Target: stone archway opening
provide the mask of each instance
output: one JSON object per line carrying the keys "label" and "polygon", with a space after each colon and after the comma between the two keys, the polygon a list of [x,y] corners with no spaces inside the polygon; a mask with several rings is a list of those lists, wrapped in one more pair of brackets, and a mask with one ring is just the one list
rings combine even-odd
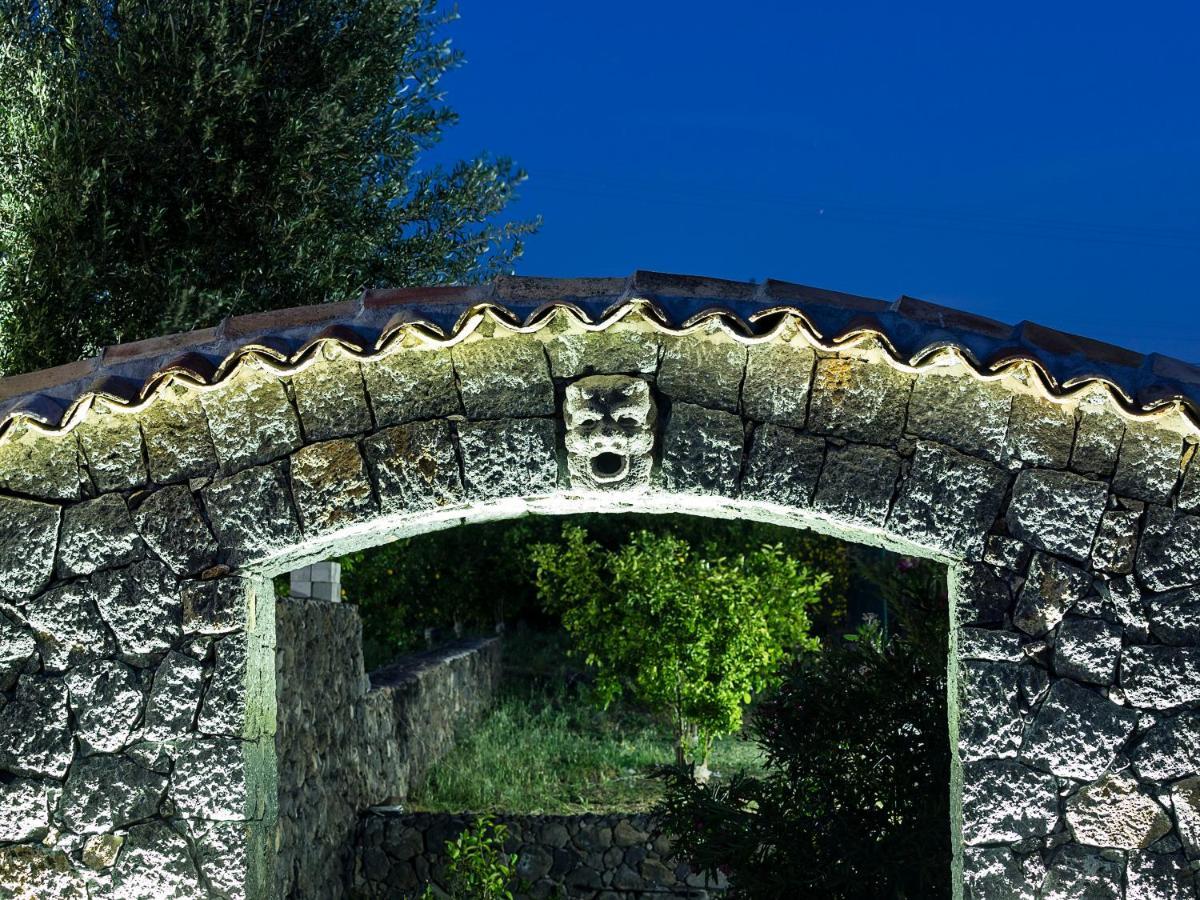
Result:
{"label": "stone archway opening", "polygon": [[[277,621],[281,822],[291,818],[298,831],[286,845],[297,851],[279,859],[292,873],[284,880],[292,895],[305,895],[301,885],[312,885],[329,872],[345,872],[345,882],[355,884],[356,896],[391,896],[398,890],[416,891],[430,873],[430,862],[441,859],[441,843],[470,825],[471,815],[415,813],[408,808],[415,795],[416,809],[428,808],[420,784],[438,758],[451,749],[454,725],[482,715],[478,697],[499,691],[493,659],[477,640],[451,641],[436,652],[417,652],[414,662],[423,669],[420,685],[407,682],[405,700],[384,700],[398,685],[395,675],[410,676],[412,664],[400,660],[371,675],[371,691],[354,692],[330,687],[332,677],[356,686],[362,682],[363,670],[354,627],[357,617],[323,603],[302,602],[299,617],[287,601],[279,601]],[[595,879],[595,890],[603,890],[618,871],[628,897],[641,896],[642,890],[671,890],[677,865],[648,835],[652,824],[647,815],[621,807],[603,807],[600,818],[577,819],[563,809],[530,816],[522,806],[486,808],[471,805],[452,808],[496,813],[515,832],[530,875],[543,883],[539,890],[576,881],[569,894]],[[325,782],[286,783],[297,727],[294,721],[300,711],[335,725],[336,742],[303,735],[295,756],[325,755],[319,769],[332,775]],[[333,807],[340,809],[342,840],[318,854],[304,828],[321,827],[328,842]],[[610,834],[618,825],[627,836],[643,835],[629,847],[637,866],[602,859],[613,856]],[[939,692],[925,699],[941,712],[940,740],[948,758],[951,745],[944,678]],[[441,708],[463,718],[439,721],[436,710],[410,711],[420,700],[441,691]],[[602,519],[629,523],[628,528],[647,527],[649,519],[672,519],[665,515],[635,517],[609,512]],[[949,779],[929,787],[931,805],[948,807]],[[577,505],[570,514],[543,518],[550,527],[538,539],[545,540],[562,523],[579,521]],[[395,725],[373,726],[379,706],[400,712]],[[556,842],[560,827],[574,835],[565,850],[541,840],[543,830]],[[947,843],[943,887],[947,890],[952,876],[948,847],[951,825],[947,812],[944,825]],[[757,538],[774,543],[785,533],[803,534],[791,526]],[[290,697],[287,685],[315,685],[317,690]],[[330,633],[327,641],[314,641],[312,634],[325,628]],[[542,868],[559,857],[553,880]],[[943,642],[941,663],[943,671],[952,661]],[[716,535],[727,522],[707,518]],[[480,586],[491,595],[501,588],[494,581]],[[428,539],[404,545],[431,550]],[[668,763],[672,754],[669,740],[660,763]],[[848,625],[844,619],[829,623],[841,632]],[[433,670],[444,658],[452,663],[439,672]],[[478,531],[478,526],[462,525],[455,530]],[[354,731],[353,722],[368,723],[364,730]],[[901,558],[887,554],[894,568]],[[405,732],[416,719],[421,728]],[[346,600],[353,603],[353,589],[347,590]],[[361,814],[373,805],[385,808]],[[483,637],[493,630],[486,622]]]}
{"label": "stone archway opening", "polygon": [[[1141,355],[1026,323],[1013,327],[905,298],[891,304],[771,281],[761,286],[638,272],[633,278],[572,281],[504,279],[485,287],[371,293],[354,302],[239,318],[212,330],[109,349],[91,361],[5,381],[0,454],[0,772],[0,877],[28,893],[266,897],[275,890],[279,809],[275,622],[267,578],[350,549],[479,518],[631,508],[776,520],[936,559],[950,567],[955,666],[951,733],[960,766],[952,805],[957,843],[955,888],[966,896],[1193,896],[1200,849],[1200,625],[1200,476],[1200,370],[1178,360]],[[639,408],[637,382],[655,399],[653,429],[617,412],[623,402]],[[567,425],[567,390],[574,385],[589,429]],[[648,432],[654,446],[648,481],[641,482],[637,441]],[[623,398],[584,379],[617,375],[635,392]],[[586,457],[567,448],[567,436],[598,451]]]}

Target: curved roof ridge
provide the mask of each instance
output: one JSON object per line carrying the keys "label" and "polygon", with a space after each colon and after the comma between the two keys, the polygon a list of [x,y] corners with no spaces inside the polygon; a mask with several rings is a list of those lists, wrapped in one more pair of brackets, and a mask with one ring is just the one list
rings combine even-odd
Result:
{"label": "curved roof ridge", "polygon": [[782,281],[744,282],[638,270],[625,278],[546,278],[507,275],[479,285],[369,290],[352,301],[288,308],[228,318],[215,327],[107,347],[95,357],[44,370],[0,379],[0,433],[21,417],[49,428],[59,428],[79,405],[95,395],[125,406],[143,402],[168,374],[205,384],[219,380],[246,353],[265,355],[285,365],[299,362],[318,342],[333,340],[364,356],[378,352],[399,328],[415,325],[442,339],[454,338],[473,314],[486,307],[516,326],[533,326],[556,308],[565,307],[592,324],[603,323],[634,302],[648,303],[653,314],[667,329],[680,330],[699,318],[719,316],[735,333],[750,337],[767,333],[778,314],[796,313],[819,342],[831,348],[864,333],[875,333],[898,363],[915,367],[950,346],[981,374],[992,374],[1023,360],[1041,371],[1050,392],[1063,395],[1099,383],[1132,415],[1149,414],[1176,402],[1200,428],[1200,366],[1158,354],[1145,354],[1029,322],[1012,325],[905,295],[891,302]]}

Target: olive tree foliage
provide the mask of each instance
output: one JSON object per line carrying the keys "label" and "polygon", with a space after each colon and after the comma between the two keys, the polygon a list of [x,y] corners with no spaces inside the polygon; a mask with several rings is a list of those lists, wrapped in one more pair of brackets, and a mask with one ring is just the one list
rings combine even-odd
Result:
{"label": "olive tree foliage", "polygon": [[420,165],[421,157],[456,119],[439,94],[439,79],[462,60],[440,33],[447,18],[436,10],[436,0],[0,0],[0,372],[12,373],[89,356],[105,345],[214,324],[226,315],[351,297],[363,288],[476,280],[509,269],[533,223],[495,223],[524,176],[509,160],[485,155],[445,167]]}
{"label": "olive tree foliage", "polygon": [[703,774],[714,737],[739,730],[744,708],[755,694],[777,682],[779,666],[796,651],[814,649],[818,642],[809,635],[809,608],[818,602],[828,574],[811,572],[777,546],[764,545],[738,555],[722,556],[716,544],[698,548],[674,534],[637,531],[617,550],[606,550],[577,526],[565,525],[561,542],[532,547],[540,599],[560,615],[577,651],[595,671],[596,699],[605,706],[625,692],[668,716],[677,738],[677,761],[694,760]]}

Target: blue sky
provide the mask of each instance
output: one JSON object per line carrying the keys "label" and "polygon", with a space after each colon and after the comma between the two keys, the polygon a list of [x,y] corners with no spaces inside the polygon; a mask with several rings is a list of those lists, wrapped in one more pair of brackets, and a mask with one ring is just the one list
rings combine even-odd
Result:
{"label": "blue sky", "polygon": [[444,81],[448,101],[463,117],[437,155],[468,156],[482,149],[511,156],[530,172],[513,215],[545,217],[516,270],[522,274],[568,276],[623,274],[642,268],[744,279],[778,278],[890,299],[905,293],[1012,322],[1028,319],[1143,350],[1200,361],[1200,5],[1193,2],[987,4],[627,2],[560,4],[522,0],[459,0],[460,19],[446,30],[468,62]]}

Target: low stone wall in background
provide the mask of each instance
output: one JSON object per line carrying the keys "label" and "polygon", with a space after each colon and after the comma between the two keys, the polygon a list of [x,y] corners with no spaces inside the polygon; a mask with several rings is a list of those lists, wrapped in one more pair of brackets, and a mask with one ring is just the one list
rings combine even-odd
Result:
{"label": "low stone wall in background", "polygon": [[[509,829],[506,851],[518,854],[517,872],[530,886],[516,896],[535,898],[591,898],[595,900],[702,900],[723,895],[727,888],[724,878],[714,884],[671,856],[670,840],[656,832],[653,818],[646,814],[621,814],[565,816],[534,815],[493,817]],[[441,887],[445,862],[444,845],[474,823],[473,814],[409,813],[399,809],[374,809],[361,816],[356,840],[353,896],[365,900],[418,897],[430,878]]]}
{"label": "low stone wall in background", "polygon": [[372,805],[403,802],[433,764],[452,746],[456,729],[479,716],[491,703],[500,675],[500,642],[496,639],[461,641],[437,650],[412,655],[367,677],[363,669],[360,620],[355,607],[334,602],[286,599],[276,603],[278,728],[276,733],[279,779],[279,811],[276,876],[278,897],[339,898],[346,894],[358,814]]}

